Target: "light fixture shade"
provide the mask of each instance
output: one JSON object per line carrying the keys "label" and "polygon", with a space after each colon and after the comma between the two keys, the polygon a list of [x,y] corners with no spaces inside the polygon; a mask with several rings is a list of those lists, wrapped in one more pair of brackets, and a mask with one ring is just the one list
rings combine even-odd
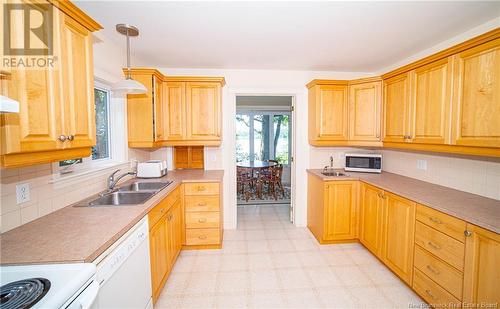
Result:
{"label": "light fixture shade", "polygon": [[0,95],[0,113],[19,113],[19,102],[6,96]]}
{"label": "light fixture shade", "polygon": [[116,94],[143,94],[147,92],[147,90],[145,86],[139,82],[132,79],[125,79],[117,82],[113,85],[111,90]]}

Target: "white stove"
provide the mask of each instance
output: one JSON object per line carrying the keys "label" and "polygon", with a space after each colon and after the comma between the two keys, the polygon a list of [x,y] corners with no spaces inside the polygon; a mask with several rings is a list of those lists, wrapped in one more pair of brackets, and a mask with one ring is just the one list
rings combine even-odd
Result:
{"label": "white stove", "polygon": [[[0,279],[2,308],[83,308],[89,308],[92,304],[97,295],[99,288],[99,284],[95,281],[96,265],[89,263],[77,263],[71,264],[32,265],[14,266],[4,266],[0,267]],[[24,302],[29,304],[23,305]]]}

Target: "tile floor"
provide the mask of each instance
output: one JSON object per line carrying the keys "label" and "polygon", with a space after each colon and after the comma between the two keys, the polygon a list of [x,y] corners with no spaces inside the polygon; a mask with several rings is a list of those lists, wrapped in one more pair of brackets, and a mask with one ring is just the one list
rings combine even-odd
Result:
{"label": "tile floor", "polygon": [[409,308],[410,304],[415,309],[423,301],[365,249],[360,244],[319,245],[307,228],[297,228],[288,221],[288,206],[247,206],[238,208],[238,230],[225,230],[223,250],[182,251],[155,307],[156,308]]}

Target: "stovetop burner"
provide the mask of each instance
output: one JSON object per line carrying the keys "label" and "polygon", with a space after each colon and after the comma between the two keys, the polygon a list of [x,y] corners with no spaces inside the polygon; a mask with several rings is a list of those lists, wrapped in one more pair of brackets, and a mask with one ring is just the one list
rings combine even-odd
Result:
{"label": "stovetop burner", "polygon": [[9,283],[0,287],[0,304],[2,309],[21,309],[30,308],[40,300],[47,293],[51,286],[50,281],[44,278],[31,278],[29,279],[21,280]]}

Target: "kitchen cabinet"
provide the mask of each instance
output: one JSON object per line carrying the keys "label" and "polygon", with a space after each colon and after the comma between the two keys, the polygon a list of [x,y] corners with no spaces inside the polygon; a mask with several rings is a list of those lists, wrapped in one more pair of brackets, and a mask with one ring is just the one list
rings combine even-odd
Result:
{"label": "kitchen cabinet", "polygon": [[415,215],[416,203],[412,201],[389,192],[384,192],[382,198],[384,201],[384,209],[382,259],[387,266],[392,270],[404,281],[410,285],[412,281],[413,267],[414,238],[415,230]]}
{"label": "kitchen cabinet", "polygon": [[177,169],[204,169],[204,146],[175,146],[173,155],[174,159],[174,167]]}
{"label": "kitchen cabinet", "polygon": [[467,224],[465,255],[463,301],[472,304],[496,304],[500,303],[500,295],[498,292],[498,287],[500,283],[500,268],[498,264],[500,255],[500,235],[471,224]]}
{"label": "kitchen cabinet", "polygon": [[167,257],[168,242],[167,235],[168,231],[166,221],[162,217],[161,220],[151,229],[149,234],[150,248],[151,274],[152,285],[153,295],[153,299],[156,299],[160,293],[163,285],[164,279],[168,271],[169,265],[169,261]]}
{"label": "kitchen cabinet", "polygon": [[160,147],[164,136],[164,120],[167,109],[163,96],[162,84],[163,75],[158,71],[154,69],[131,69],[131,77],[135,80],[143,84],[146,88],[147,92],[143,94],[131,94],[127,95],[127,111],[128,133],[128,146],[132,148],[136,147],[143,148],[149,148]]}
{"label": "kitchen cabinet", "polygon": [[381,124],[382,92],[382,80],[377,78],[363,80],[351,81],[349,83],[349,141],[378,142],[381,140]]}
{"label": "kitchen cabinet", "polygon": [[376,256],[381,256],[382,240],[383,202],[382,198],[384,191],[378,188],[361,182],[360,194],[361,198],[360,207],[360,219],[359,238],[361,243]]}
{"label": "kitchen cabinet", "polygon": [[455,64],[454,78],[456,83],[454,92],[453,105],[454,112],[453,123],[453,144],[466,146],[489,147],[500,148],[500,38],[493,40],[462,52],[454,56]]}
{"label": "kitchen cabinet", "polygon": [[221,199],[221,183],[215,182],[207,182],[205,183],[189,183],[183,184],[184,208],[184,248],[190,249],[205,248],[221,248],[222,244],[223,231]]}
{"label": "kitchen cabinet", "polygon": [[314,80],[307,85],[309,92],[308,106],[309,112],[309,126],[308,130],[309,134],[309,143],[316,146],[327,145],[333,142],[344,141],[348,141],[348,86],[347,81],[323,80]]}
{"label": "kitchen cabinet", "polygon": [[166,133],[165,140],[169,142],[173,142],[177,141],[182,142],[186,137],[186,114],[185,91],[185,82],[167,81],[163,83],[164,95],[166,102],[166,121],[165,125]]}
{"label": "kitchen cabinet", "polygon": [[442,144],[449,143],[450,133],[450,113],[451,109],[452,75],[452,66],[450,57],[440,60],[413,70],[410,74],[411,80],[411,118],[412,127],[409,134],[412,143],[431,144]]}
{"label": "kitchen cabinet", "polygon": [[186,123],[187,127],[186,134],[186,139],[195,144],[208,142],[206,143],[214,142],[220,144],[221,138],[221,124],[221,87],[220,83],[202,82],[187,82],[185,90],[186,92]]}
{"label": "kitchen cabinet", "polygon": [[[53,52],[54,66],[50,68],[30,69],[19,67],[10,69],[3,73],[2,84],[3,92],[20,103],[20,112],[16,114],[1,114],[0,119],[2,140],[1,145],[1,159],[3,167],[16,167],[90,156],[91,148],[95,143],[95,125],[94,110],[92,40],[91,33],[102,28],[72,4],[68,3],[64,5],[55,5],[53,16],[53,23],[41,31],[53,31]],[[13,38],[22,39],[22,25],[13,24]]]}
{"label": "kitchen cabinet", "polygon": [[168,212],[166,216],[166,222],[165,226],[167,241],[167,262],[169,269],[173,269],[172,268],[179,254],[182,246],[181,239],[181,203],[179,198],[172,206]]}
{"label": "kitchen cabinet", "polygon": [[325,182],[313,175],[309,175],[308,182],[308,227],[316,238],[321,243],[330,243],[352,241],[357,239],[357,219],[358,181],[337,181]]}
{"label": "kitchen cabinet", "polygon": [[383,127],[383,142],[404,142],[409,139],[410,117],[410,83],[409,74],[404,73],[386,80],[384,80],[384,108],[383,112],[384,116]]}

